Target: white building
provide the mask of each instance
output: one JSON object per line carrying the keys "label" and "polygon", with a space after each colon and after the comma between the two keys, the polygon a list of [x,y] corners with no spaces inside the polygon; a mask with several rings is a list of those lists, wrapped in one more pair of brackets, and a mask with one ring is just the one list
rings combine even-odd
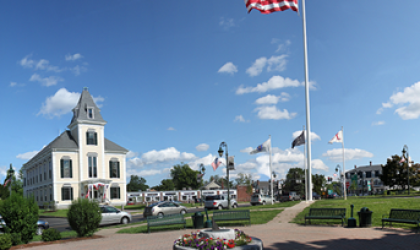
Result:
{"label": "white building", "polygon": [[105,202],[115,205],[126,204],[126,154],[128,150],[105,138],[104,129],[107,122],[102,117],[99,109],[94,102],[92,97],[85,87],[73,112],[73,117],[67,130],[56,138],[25,164],[22,168],[24,184],[24,195],[32,195],[41,207],[46,202],[54,201],[58,208],[68,207],[74,199],[79,197],[93,199],[101,202]]}

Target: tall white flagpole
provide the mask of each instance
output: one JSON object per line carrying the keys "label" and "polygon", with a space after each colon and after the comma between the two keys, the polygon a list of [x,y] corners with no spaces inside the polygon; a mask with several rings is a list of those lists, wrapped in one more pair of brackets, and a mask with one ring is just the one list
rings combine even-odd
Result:
{"label": "tall white flagpole", "polygon": [[[308,175],[311,176],[311,140],[310,133],[311,129],[310,124],[310,112],[309,89],[308,64],[307,54],[307,50],[306,27],[306,23],[305,4],[305,0],[302,0],[302,10],[303,28],[304,58],[305,80],[305,89],[306,111],[306,128],[307,126],[306,134],[307,142],[305,146],[307,147],[307,161]],[[312,181],[310,177],[309,179],[308,186],[310,187],[308,191],[309,201],[312,201]]]}
{"label": "tall white flagpole", "polygon": [[343,181],[343,186],[344,200],[347,200],[347,197],[346,192],[347,194],[346,188],[345,181],[346,183],[345,176],[345,166],[344,149],[344,136],[343,125],[342,128],[342,144],[343,160],[343,166],[342,175],[341,177]]}
{"label": "tall white flagpole", "polygon": [[[305,200],[307,203],[308,199],[308,177],[307,172],[306,155],[306,145],[304,147],[304,160],[305,176]],[[303,126],[303,130],[305,131],[305,126]],[[306,142],[304,143],[306,144]]]}
{"label": "tall white flagpole", "polygon": [[269,135],[270,142],[269,155],[269,159],[270,171],[271,187],[271,204],[273,204],[273,181],[272,164],[272,149],[271,151],[272,146],[271,139],[271,135]]}

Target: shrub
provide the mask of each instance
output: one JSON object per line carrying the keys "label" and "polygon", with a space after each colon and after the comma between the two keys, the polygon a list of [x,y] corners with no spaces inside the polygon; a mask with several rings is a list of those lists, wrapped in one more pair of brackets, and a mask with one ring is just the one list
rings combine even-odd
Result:
{"label": "shrub", "polygon": [[51,241],[60,240],[62,238],[60,232],[58,230],[54,228],[50,228],[43,231],[42,238],[43,241]]}
{"label": "shrub", "polygon": [[100,210],[99,205],[96,201],[91,201],[87,199],[78,198],[77,200],[73,201],[67,214],[67,218],[71,228],[75,231],[79,237],[92,236],[97,229],[101,221],[102,217]]}
{"label": "shrub", "polygon": [[[6,225],[5,229],[6,233],[10,233],[12,238],[12,244],[15,245],[21,243],[19,242],[28,243],[32,239],[37,229],[38,213],[38,207],[34,201],[33,197],[26,198],[19,195],[13,195],[0,203],[0,213],[4,220]],[[20,234],[20,238],[18,235],[15,234]]]}
{"label": "shrub", "polygon": [[0,234],[0,250],[6,250],[11,248],[12,244],[11,235],[9,234]]}
{"label": "shrub", "polygon": [[50,204],[50,210],[55,212],[56,210],[56,205],[55,201],[51,201]]}

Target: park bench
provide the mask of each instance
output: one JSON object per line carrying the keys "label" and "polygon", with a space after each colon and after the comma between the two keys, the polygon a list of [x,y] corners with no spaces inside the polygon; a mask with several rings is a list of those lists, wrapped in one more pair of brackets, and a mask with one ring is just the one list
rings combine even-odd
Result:
{"label": "park bench", "polygon": [[311,224],[311,220],[316,219],[334,219],[341,220],[342,222],[342,226],[344,226],[344,220],[346,216],[346,209],[344,208],[310,208],[309,213],[305,215],[305,226],[306,224],[306,220],[309,220],[309,224]]}
{"label": "park bench", "polygon": [[148,216],[147,219],[147,225],[148,233],[150,233],[150,228],[153,227],[161,226],[172,225],[183,224],[183,228],[185,228],[186,222],[186,221],[183,215],[181,214],[174,214],[170,215],[166,215],[162,217],[156,216]]}
{"label": "park bench", "polygon": [[391,209],[389,215],[383,215],[382,218],[382,230],[384,227],[384,223],[388,222],[392,227],[392,222],[399,223],[416,224],[418,227],[420,224],[420,210],[402,209]]}
{"label": "park bench", "polygon": [[224,211],[214,212],[213,214],[213,218],[214,222],[221,222],[232,221],[243,220],[247,220],[249,221],[249,225],[251,225],[251,220],[250,211],[248,210],[237,210],[233,211],[232,210],[228,211]]}

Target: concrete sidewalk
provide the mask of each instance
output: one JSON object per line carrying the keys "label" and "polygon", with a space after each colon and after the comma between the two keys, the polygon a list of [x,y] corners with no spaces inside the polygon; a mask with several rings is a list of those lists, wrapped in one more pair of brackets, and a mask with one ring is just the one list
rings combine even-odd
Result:
{"label": "concrete sidewalk", "polygon": [[[250,235],[261,239],[264,244],[264,249],[347,249],[367,249],[371,250],[402,249],[406,250],[411,249],[420,249],[420,234],[411,233],[405,230],[393,229],[382,230],[378,228],[347,228],[332,226],[305,226],[289,223],[295,216],[312,203],[304,201],[294,206],[287,208],[275,218],[266,224],[243,227],[236,227]],[[31,248],[35,250],[40,249],[46,250],[53,249],[90,249],[94,250],[117,249],[123,249],[168,250],[172,249],[173,242],[181,235],[196,230],[177,230],[161,232],[154,232],[150,234],[115,234],[119,229],[104,229],[96,234],[106,237],[101,239],[78,241],[65,244],[57,244]]]}

